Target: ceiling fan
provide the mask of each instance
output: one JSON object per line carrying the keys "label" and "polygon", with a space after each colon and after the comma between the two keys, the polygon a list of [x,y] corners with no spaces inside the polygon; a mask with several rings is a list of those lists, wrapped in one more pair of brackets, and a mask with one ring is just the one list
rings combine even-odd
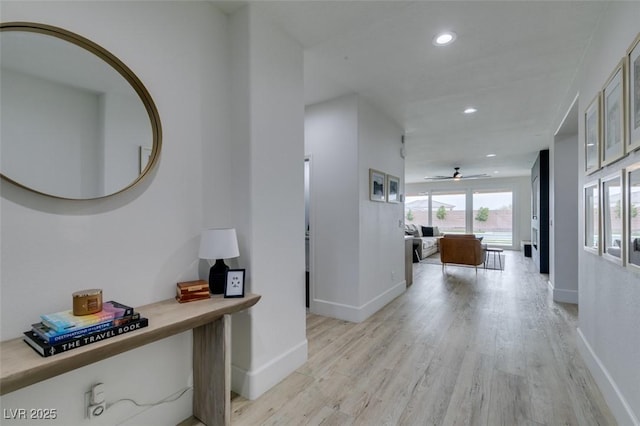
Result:
{"label": "ceiling fan", "polygon": [[468,179],[487,178],[491,176],[485,174],[463,175],[460,171],[460,167],[454,167],[455,171],[452,176],[444,176],[424,177],[425,180],[437,181],[438,180],[455,180]]}

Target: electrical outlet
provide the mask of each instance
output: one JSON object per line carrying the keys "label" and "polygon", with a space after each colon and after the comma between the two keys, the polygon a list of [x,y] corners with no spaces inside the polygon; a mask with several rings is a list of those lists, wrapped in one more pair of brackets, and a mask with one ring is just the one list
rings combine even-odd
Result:
{"label": "electrical outlet", "polygon": [[91,389],[88,393],[89,397],[87,407],[87,418],[91,419],[97,417],[101,416],[106,410],[106,403],[105,388],[103,383],[98,383],[93,385]]}

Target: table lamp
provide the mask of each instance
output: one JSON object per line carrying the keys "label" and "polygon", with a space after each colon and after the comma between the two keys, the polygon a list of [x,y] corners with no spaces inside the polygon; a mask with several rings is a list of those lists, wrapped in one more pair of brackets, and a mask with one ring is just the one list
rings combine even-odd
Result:
{"label": "table lamp", "polygon": [[223,294],[226,278],[226,274],[229,268],[224,262],[224,259],[239,257],[239,252],[235,228],[226,228],[224,229],[208,229],[202,232],[199,253],[199,258],[209,260],[216,259],[215,264],[210,268],[209,281],[210,292],[213,294]]}

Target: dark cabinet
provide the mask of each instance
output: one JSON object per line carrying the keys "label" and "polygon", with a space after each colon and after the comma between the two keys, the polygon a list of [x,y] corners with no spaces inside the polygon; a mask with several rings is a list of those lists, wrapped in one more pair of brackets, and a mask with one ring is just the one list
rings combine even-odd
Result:
{"label": "dark cabinet", "polygon": [[549,215],[550,211],[549,204],[550,179],[549,174],[549,150],[541,150],[532,168],[531,174],[532,196],[531,240],[531,245],[532,257],[538,269],[542,273],[549,273]]}

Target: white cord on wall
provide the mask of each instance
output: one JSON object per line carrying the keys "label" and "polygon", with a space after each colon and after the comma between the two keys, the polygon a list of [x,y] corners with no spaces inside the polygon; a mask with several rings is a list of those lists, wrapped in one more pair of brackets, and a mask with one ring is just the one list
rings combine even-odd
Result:
{"label": "white cord on wall", "polygon": [[120,399],[106,405],[106,410],[107,410],[117,404],[123,402],[129,402],[139,407],[151,407],[167,403],[173,402],[181,398],[188,390],[192,389],[192,387],[187,387],[178,392],[177,396],[165,398],[156,402],[150,403],[139,403],[133,399],[127,398]]}

